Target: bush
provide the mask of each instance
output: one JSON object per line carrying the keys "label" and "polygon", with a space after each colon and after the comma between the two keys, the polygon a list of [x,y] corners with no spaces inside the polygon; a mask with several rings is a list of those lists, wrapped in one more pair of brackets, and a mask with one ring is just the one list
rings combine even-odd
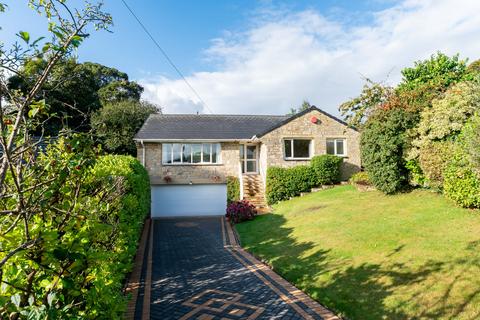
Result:
{"label": "bush", "polygon": [[444,193],[446,197],[451,199],[461,206],[469,208],[480,208],[480,155],[479,148],[480,135],[479,131],[480,127],[480,118],[477,113],[465,126],[455,144],[451,149],[450,156],[444,176]]}
{"label": "bush", "polygon": [[413,186],[418,186],[422,187],[426,185],[426,179],[424,174],[420,166],[418,159],[411,159],[406,161],[405,166],[408,171],[408,183]]}
{"label": "bush", "polygon": [[387,194],[390,194],[400,190],[408,184],[408,172],[404,158],[404,152],[407,147],[407,130],[413,128],[416,123],[416,115],[401,109],[394,109],[392,110],[380,110],[367,121],[361,135],[361,154],[362,162],[372,182],[377,189]]}
{"label": "bush", "polygon": [[480,84],[475,81],[468,81],[459,83],[450,88],[442,99],[437,99],[432,102],[432,107],[423,111],[421,116],[421,120],[418,127],[421,141],[438,141],[456,135],[460,133],[464,125],[473,114],[480,109]]}
{"label": "bush", "polygon": [[267,170],[267,178],[266,195],[268,204],[273,204],[279,201],[286,200],[292,197],[297,196],[302,192],[306,192],[317,185],[317,179],[312,167],[304,165],[301,165],[290,168],[270,167]]}
{"label": "bush", "polygon": [[254,205],[250,204],[247,200],[241,200],[239,201],[235,201],[230,203],[227,207],[226,212],[226,216],[231,223],[239,223],[248,220],[252,220],[257,214],[257,212]]}
{"label": "bush", "polygon": [[344,158],[332,155],[322,155],[313,157],[311,161],[311,165],[299,165],[291,168],[271,167],[267,169],[266,193],[267,203],[271,204],[297,196],[301,193],[310,191],[314,187],[324,184],[331,184],[339,182],[340,178],[340,168]]}
{"label": "bush", "polygon": [[339,183],[340,179],[341,166],[343,162],[343,158],[333,155],[321,155],[311,158],[311,164],[316,180],[316,185],[330,184]]}
{"label": "bush", "polygon": [[287,168],[275,167],[270,167],[267,169],[266,186],[266,196],[268,204],[272,204],[289,198],[292,193],[288,186]]}
{"label": "bush", "polygon": [[233,176],[228,176],[227,179],[227,204],[229,204],[240,199],[240,183],[238,178]]}
{"label": "bush", "polygon": [[444,173],[449,158],[450,158],[453,145],[452,141],[438,141],[434,142],[430,142],[426,143],[420,148],[420,152],[418,160],[425,178],[424,185],[432,188],[439,189],[443,188]]}
{"label": "bush", "polygon": [[445,172],[444,183],[443,187],[445,196],[450,199],[451,199],[460,206],[468,208],[480,208],[480,180],[477,174],[472,169],[470,164],[465,155],[462,151],[457,151],[450,161]]}
{"label": "bush", "polygon": [[[31,217],[28,221],[30,239],[42,239],[13,256],[2,266],[0,277],[5,282],[0,289],[0,319],[20,313],[26,318],[91,319],[118,319],[123,315],[127,300],[122,291],[124,280],[131,267],[143,222],[148,213],[150,204],[150,188],[147,172],[135,158],[127,156],[100,156],[85,136],[75,136],[69,139],[62,139],[48,147],[46,153],[41,153],[29,167],[23,182],[26,187],[25,198],[38,199],[30,210]],[[9,237],[1,241],[0,260],[23,240],[23,225],[10,231]],[[0,202],[2,211],[16,206],[16,200]],[[5,215],[0,217],[0,225],[11,225],[11,218]],[[40,172],[35,181],[31,177]]]}
{"label": "bush", "polygon": [[371,185],[371,182],[367,172],[361,171],[363,172],[358,172],[352,175],[350,179],[349,178],[349,183],[352,184],[363,185],[367,185],[365,186]]}
{"label": "bush", "polygon": [[480,113],[477,113],[471,118],[462,131],[462,138],[461,136],[463,150],[466,152],[469,162],[473,169],[477,174],[480,174]]}

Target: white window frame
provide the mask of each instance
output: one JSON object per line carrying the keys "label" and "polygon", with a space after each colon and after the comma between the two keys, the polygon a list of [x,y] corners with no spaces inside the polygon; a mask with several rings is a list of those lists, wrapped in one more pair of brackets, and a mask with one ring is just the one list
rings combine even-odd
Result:
{"label": "white window frame", "polygon": [[[345,138],[327,138],[326,141],[326,149],[324,150],[327,150],[327,145],[329,141],[333,141],[334,143],[334,155],[341,157],[346,157],[347,155],[347,139]],[[337,141],[343,141],[343,154],[339,154],[337,151]],[[326,153],[328,154],[327,151]]]}
{"label": "white window frame", "polygon": [[[313,152],[313,139],[311,138],[306,137],[302,138],[284,138],[282,142],[283,146],[283,151],[285,161],[286,160],[309,160],[312,158]],[[307,157],[295,157],[294,154],[294,140],[302,140],[309,141],[309,156]],[[291,141],[290,145],[291,151],[291,157],[287,157],[286,152],[285,140],[286,141]]]}
{"label": "white window frame", "polygon": [[[239,147],[243,148],[243,158],[240,158],[240,160],[242,168],[242,174],[257,174],[259,171],[259,157],[260,149],[258,144],[246,143],[244,143],[239,145],[241,146]],[[247,158],[247,147],[249,146],[253,146],[256,148],[255,153],[256,158],[252,159]],[[255,162],[255,169],[257,170],[253,171],[247,172],[247,163],[250,162]]]}
{"label": "white window frame", "polygon": [[[222,146],[221,148],[221,143],[211,142],[206,142],[184,143],[169,142],[165,143],[162,143],[162,165],[168,166],[172,165],[173,166],[183,165],[181,166],[200,165],[219,165],[222,163],[221,154]],[[201,149],[201,161],[197,163],[193,163],[193,145],[200,145]],[[183,150],[185,145],[190,145],[190,162],[183,162]],[[180,153],[181,157],[179,162],[173,162],[174,156],[173,145],[180,145]],[[204,161],[204,144],[210,144],[210,161]],[[166,145],[170,146],[171,153],[170,158],[171,163],[165,162],[164,149]],[[217,154],[216,162],[212,162],[212,154],[215,147]]]}

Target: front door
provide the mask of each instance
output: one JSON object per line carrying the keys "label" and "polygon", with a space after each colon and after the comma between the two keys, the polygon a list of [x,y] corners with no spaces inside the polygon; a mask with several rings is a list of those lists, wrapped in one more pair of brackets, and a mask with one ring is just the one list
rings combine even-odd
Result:
{"label": "front door", "polygon": [[257,173],[258,171],[257,166],[258,168],[258,158],[257,145],[252,145],[246,144],[248,145],[240,145],[240,157],[242,168],[242,173]]}

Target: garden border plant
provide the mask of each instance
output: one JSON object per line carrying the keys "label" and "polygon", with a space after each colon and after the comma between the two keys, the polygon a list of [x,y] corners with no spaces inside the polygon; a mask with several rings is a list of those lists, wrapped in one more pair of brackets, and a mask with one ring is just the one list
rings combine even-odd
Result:
{"label": "garden border plant", "polygon": [[333,155],[320,155],[312,157],[310,161],[310,165],[300,165],[288,168],[276,167],[270,167],[267,169],[266,188],[266,198],[269,205],[300,195],[300,193],[309,191],[313,188],[323,184],[332,184],[340,182],[340,174],[341,166],[344,158]]}
{"label": "garden border plant", "polygon": [[233,176],[227,176],[226,181],[227,179],[227,204],[240,200],[240,182],[238,178]]}
{"label": "garden border plant", "polygon": [[245,221],[249,220],[253,220],[257,214],[257,211],[254,205],[245,200],[232,201],[232,202],[228,204],[226,211],[226,217],[230,223],[235,224]]}

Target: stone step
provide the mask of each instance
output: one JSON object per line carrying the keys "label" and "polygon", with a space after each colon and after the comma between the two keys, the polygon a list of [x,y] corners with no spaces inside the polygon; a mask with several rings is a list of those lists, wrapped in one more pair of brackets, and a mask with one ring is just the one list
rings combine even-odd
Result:
{"label": "stone step", "polygon": [[261,210],[267,210],[268,206],[265,199],[263,181],[261,176],[257,174],[258,175],[243,175],[243,181],[244,199],[248,201],[258,209]]}

